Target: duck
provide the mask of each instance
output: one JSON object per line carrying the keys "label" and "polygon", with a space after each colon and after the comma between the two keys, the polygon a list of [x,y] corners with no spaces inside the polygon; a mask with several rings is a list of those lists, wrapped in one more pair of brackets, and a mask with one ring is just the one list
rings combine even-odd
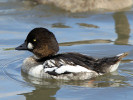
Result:
{"label": "duck", "polygon": [[82,54],[75,52],[58,53],[59,49],[59,45],[54,34],[52,32],[45,28],[41,27],[37,27],[30,31],[25,40],[24,43],[14,49],[17,50],[26,50],[32,52],[34,55],[27,58],[23,61],[22,68],[21,67],[22,72],[27,74],[30,76],[38,78],[45,78],[69,80],[83,80],[90,79],[94,77],[95,77],[116,71],[122,59],[123,58],[128,55],[128,52],[125,52],[112,57],[95,58],[87,55]]}

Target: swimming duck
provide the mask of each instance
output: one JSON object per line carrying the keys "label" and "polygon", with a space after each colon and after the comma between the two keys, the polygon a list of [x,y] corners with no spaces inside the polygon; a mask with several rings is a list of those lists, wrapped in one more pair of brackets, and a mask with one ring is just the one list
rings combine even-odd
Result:
{"label": "swimming duck", "polygon": [[73,52],[63,53],[57,54],[57,53],[59,50],[59,46],[57,41],[53,33],[49,31],[49,30],[45,28],[39,27],[40,28],[35,28],[29,32],[29,33],[26,39],[23,44],[15,48],[17,50],[27,50],[33,53],[35,55],[25,59],[23,62],[22,70],[25,74],[26,73],[31,76],[41,78],[52,78],[56,79],[75,80],[83,80],[88,79],[111,72],[116,71],[122,58],[126,56],[129,53],[122,53],[113,57],[106,57],[99,59],[95,58],[85,55],[78,53]]}

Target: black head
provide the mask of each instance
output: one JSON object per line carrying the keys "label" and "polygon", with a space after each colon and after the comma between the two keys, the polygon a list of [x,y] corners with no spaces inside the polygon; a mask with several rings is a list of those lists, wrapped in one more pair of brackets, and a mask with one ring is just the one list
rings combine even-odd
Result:
{"label": "black head", "polygon": [[37,57],[42,58],[54,55],[58,52],[59,48],[58,43],[53,33],[48,30],[44,28],[36,28],[32,30],[28,35],[24,43],[16,48],[14,49],[19,50],[28,50],[34,53]]}

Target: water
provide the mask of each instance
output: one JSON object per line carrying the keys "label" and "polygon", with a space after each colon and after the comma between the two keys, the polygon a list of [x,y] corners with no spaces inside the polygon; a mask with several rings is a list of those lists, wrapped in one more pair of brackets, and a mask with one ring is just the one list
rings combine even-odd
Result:
{"label": "water", "polygon": [[[0,100],[48,100],[87,100],[91,99],[96,100],[132,100],[133,90],[132,92],[133,86],[133,20],[133,8],[124,9],[118,12],[112,11],[102,11],[104,10],[73,13],[64,10],[49,4],[44,6],[43,4],[39,4],[33,1],[23,0],[1,0],[0,3]],[[130,52],[130,54],[122,60],[122,61],[117,72],[107,74],[90,80],[80,81],[51,80],[49,79],[39,79],[32,77],[28,76],[21,72],[22,63],[24,59],[32,54],[28,52],[22,51],[16,51],[12,49],[22,43],[30,30],[35,27],[45,27],[52,31],[56,35],[57,39],[60,44],[60,52],[77,52],[91,56],[100,58],[107,56],[113,56],[120,53],[125,52]]]}

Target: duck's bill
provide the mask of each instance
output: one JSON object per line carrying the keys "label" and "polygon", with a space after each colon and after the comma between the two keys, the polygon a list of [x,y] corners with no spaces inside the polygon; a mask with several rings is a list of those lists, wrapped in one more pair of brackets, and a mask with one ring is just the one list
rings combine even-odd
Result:
{"label": "duck's bill", "polygon": [[16,50],[28,50],[27,45],[26,47],[26,43],[24,43],[19,46],[14,49]]}

